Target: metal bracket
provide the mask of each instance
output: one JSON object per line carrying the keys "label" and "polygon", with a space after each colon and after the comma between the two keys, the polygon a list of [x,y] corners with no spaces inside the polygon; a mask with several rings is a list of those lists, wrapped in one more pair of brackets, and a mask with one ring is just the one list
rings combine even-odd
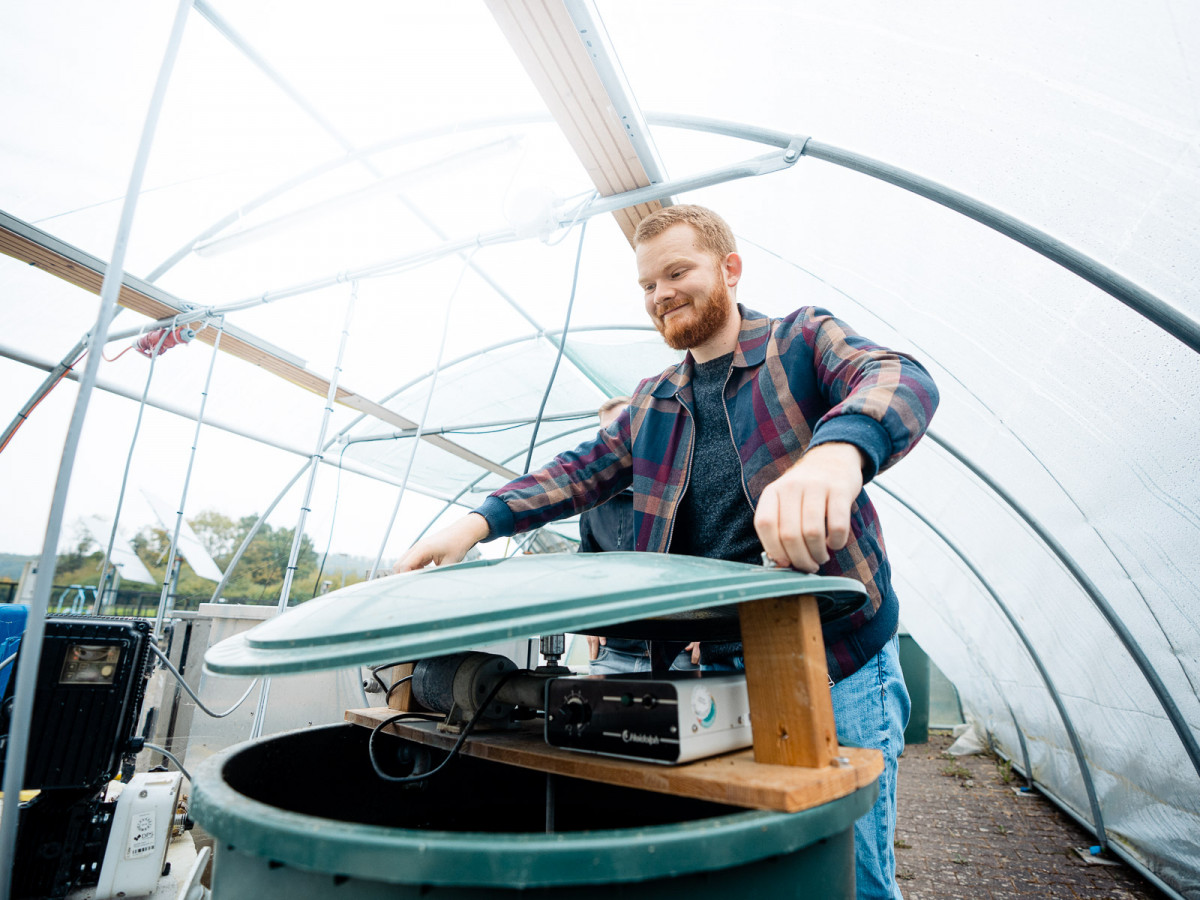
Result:
{"label": "metal bracket", "polygon": [[712,170],[692,177],[664,182],[596,199],[581,212],[574,208],[568,209],[561,207],[553,213],[560,227],[569,227],[580,219],[663,199],[679,194],[735,180],[768,174],[791,167],[800,159],[809,140],[809,136],[795,135],[786,148],[767,153],[721,169]]}

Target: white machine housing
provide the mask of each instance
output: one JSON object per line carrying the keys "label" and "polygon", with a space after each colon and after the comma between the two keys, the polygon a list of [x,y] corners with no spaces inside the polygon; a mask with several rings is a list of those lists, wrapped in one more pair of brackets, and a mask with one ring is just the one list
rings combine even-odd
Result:
{"label": "white machine housing", "polygon": [[182,779],[179,772],[154,772],[135,774],[119,796],[95,894],[96,900],[120,897],[143,897],[155,891],[163,871],[175,821]]}

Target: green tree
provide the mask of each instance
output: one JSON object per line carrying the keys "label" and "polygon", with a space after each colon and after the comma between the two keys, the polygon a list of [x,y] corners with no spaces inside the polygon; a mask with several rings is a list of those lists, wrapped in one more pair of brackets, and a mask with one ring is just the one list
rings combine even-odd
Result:
{"label": "green tree", "polygon": [[169,546],[169,538],[165,530],[157,526],[143,526],[130,541],[130,545],[137,555],[152,569],[163,566],[167,557]]}
{"label": "green tree", "polygon": [[56,578],[66,578],[87,568],[91,556],[99,555],[99,551],[93,552],[94,542],[90,533],[82,521],[78,521],[66,553],[58,554],[56,564]]}
{"label": "green tree", "polygon": [[[264,524],[249,545],[238,566],[254,584],[269,585],[281,583],[285,574],[294,536],[294,529],[276,528]],[[316,572],[317,558],[311,539],[306,535],[302,535],[297,562],[296,580]],[[256,520],[256,516],[242,517],[239,523],[242,541]]]}
{"label": "green tree", "polygon": [[[226,599],[256,602],[269,601],[279,597],[295,533],[293,528],[274,528],[265,523],[258,531],[232,573],[228,571],[233,555],[257,520],[257,515],[244,516],[236,519],[214,510],[205,510],[189,521],[202,543],[221,569],[229,575],[223,594]],[[103,553],[81,525],[58,559],[56,583],[97,584]],[[132,548],[161,583],[168,575],[166,567],[170,546],[170,535],[159,526],[144,526],[130,541]],[[305,599],[311,595],[319,561],[310,538],[305,534],[301,539],[291,594],[292,603]],[[185,560],[179,575],[178,590],[179,596],[206,598],[212,593],[214,583],[195,575]]]}
{"label": "green tree", "polygon": [[95,584],[103,555],[83,521],[78,521],[66,553],[60,553],[54,567],[54,581],[59,582],[69,581],[73,583]]}
{"label": "green tree", "polygon": [[189,522],[196,534],[210,556],[222,566],[230,559],[248,530],[249,526],[243,524],[245,520],[237,521],[222,513],[210,509],[201,512]]}

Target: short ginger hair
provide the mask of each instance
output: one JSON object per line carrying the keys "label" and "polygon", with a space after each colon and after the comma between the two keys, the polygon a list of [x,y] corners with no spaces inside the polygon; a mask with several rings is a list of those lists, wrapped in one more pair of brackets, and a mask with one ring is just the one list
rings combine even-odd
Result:
{"label": "short ginger hair", "polygon": [[730,253],[737,252],[736,242],[731,228],[723,218],[711,210],[701,206],[685,204],[662,208],[642,219],[635,230],[634,247],[655,237],[677,224],[686,224],[691,226],[697,234],[699,245],[704,250],[723,260]]}

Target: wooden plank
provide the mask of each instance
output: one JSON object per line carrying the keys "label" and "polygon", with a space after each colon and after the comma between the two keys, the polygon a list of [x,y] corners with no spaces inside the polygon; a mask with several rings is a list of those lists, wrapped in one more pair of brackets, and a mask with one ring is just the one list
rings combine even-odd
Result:
{"label": "wooden plank", "polygon": [[[609,196],[649,185],[650,179],[613,106],[572,19],[559,0],[488,0],[488,7],[601,196]],[[662,206],[656,201],[614,211],[613,215],[631,243],[638,221]]]}
{"label": "wooden plank", "polygon": [[[387,704],[390,709],[404,712],[417,710],[421,707],[415,701],[412,691],[412,683],[411,679],[399,685],[391,692],[387,699]],[[386,670],[390,673],[384,680],[394,681],[412,675],[415,668],[415,663],[403,663]]]}
{"label": "wooden plank", "polygon": [[[750,749],[678,766],[666,766],[569,751],[545,744],[539,724],[527,722],[521,729],[471,734],[461,747],[465,755],[534,770],[655,792],[690,797],[742,807],[795,813],[846,796],[878,778],[883,769],[882,754],[877,750],[839,747],[838,754],[846,763],[818,768],[772,765],[756,762]],[[413,741],[447,750],[453,746],[457,736],[438,733],[434,723],[399,722],[384,729]],[[349,722],[373,728],[396,712],[387,708],[347,710],[345,717]]]}
{"label": "wooden plank", "polygon": [[739,611],[756,760],[763,763],[824,768],[837,753],[836,732],[817,599],[808,595],[767,599],[740,604]]}

